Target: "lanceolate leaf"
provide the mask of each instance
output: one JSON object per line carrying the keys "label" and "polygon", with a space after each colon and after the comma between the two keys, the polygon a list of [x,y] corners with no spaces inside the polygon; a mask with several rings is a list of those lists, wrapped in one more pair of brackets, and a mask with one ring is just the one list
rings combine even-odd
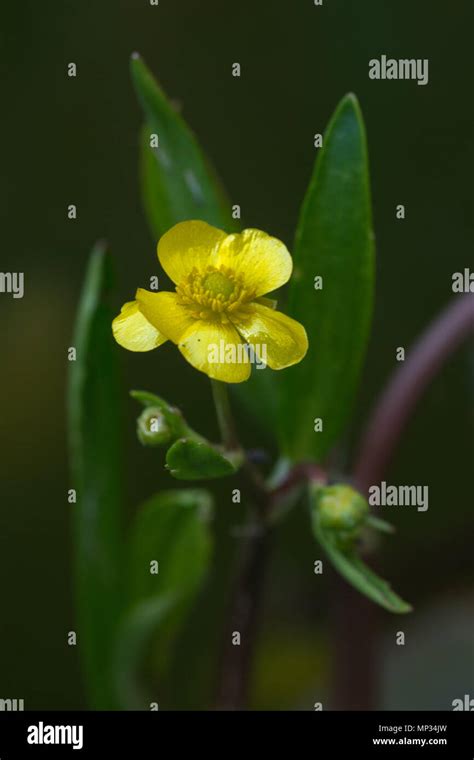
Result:
{"label": "lanceolate leaf", "polygon": [[129,708],[142,709],[147,705],[144,691],[140,684],[139,670],[152,641],[156,652],[154,659],[162,675],[166,669],[177,630],[189,609],[201,585],[210,561],[211,539],[209,528],[212,506],[209,494],[202,490],[191,489],[161,492],[146,502],[138,511],[132,533],[128,569],[128,609],[121,626],[115,651],[116,683],[120,706]]}
{"label": "lanceolate leaf", "polygon": [[98,709],[111,709],[114,705],[111,686],[111,650],[120,609],[119,579],[121,563],[120,507],[119,404],[119,394],[115,347],[111,335],[111,322],[113,315],[105,300],[110,278],[110,262],[102,245],[96,245],[91,255],[80,302],[74,340],[77,360],[70,363],[69,388],[69,433],[73,479],[72,484],[77,493],[77,502],[73,505],[76,552],[76,569],[78,653],[82,659],[91,707]]}
{"label": "lanceolate leaf", "polygon": [[146,123],[141,135],[141,166],[143,198],[152,232],[157,239],[177,222],[192,219],[200,219],[228,231],[235,229],[230,206],[212,168],[202,152],[192,132],[168,100],[139,55],[134,53],[131,62],[131,73],[137,95],[144,112]]}
{"label": "lanceolate leaf", "polygon": [[[374,248],[371,218],[369,179],[365,133],[362,117],[356,98],[349,94],[340,103],[328,127],[302,208],[294,245],[294,272],[290,286],[288,312],[306,326],[309,340],[309,352],[301,363],[285,371],[281,380],[282,393],[281,410],[281,438],[286,453],[293,458],[322,460],[342,432],[350,414],[366,348],[372,311],[374,268]],[[318,417],[322,423],[322,430],[314,423]]]}

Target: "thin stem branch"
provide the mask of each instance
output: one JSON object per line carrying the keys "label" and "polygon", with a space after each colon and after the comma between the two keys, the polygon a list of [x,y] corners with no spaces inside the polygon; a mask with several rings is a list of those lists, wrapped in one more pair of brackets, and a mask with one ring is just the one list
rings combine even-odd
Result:
{"label": "thin stem branch", "polygon": [[265,575],[269,555],[270,541],[269,530],[265,527],[256,525],[240,540],[244,541],[239,570],[231,601],[229,615],[224,632],[224,643],[221,656],[216,702],[217,710],[243,710],[247,707],[251,679],[253,660],[260,617]]}
{"label": "thin stem branch", "polygon": [[275,502],[284,497],[292,490],[305,482],[311,482],[323,485],[327,483],[327,474],[324,469],[312,462],[304,462],[296,465],[291,469],[287,475],[272,491],[272,501]]}
{"label": "thin stem branch", "polygon": [[239,448],[237,437],[233,420],[227,388],[225,383],[211,379],[211,384],[218,422],[224,446],[230,450]]}
{"label": "thin stem branch", "polygon": [[[246,456],[242,466],[242,473],[247,482],[247,497],[255,512],[252,523],[244,528],[243,544],[239,555],[239,566],[229,609],[229,616],[225,626],[224,639],[218,674],[217,709],[226,710],[235,710],[244,709],[247,701],[263,591],[265,569],[267,563],[269,540],[266,518],[268,503],[268,494],[264,481],[255,465]],[[213,394],[219,426],[224,446],[230,450],[242,450],[236,432],[226,385],[221,382],[211,380]],[[233,641],[236,634],[241,638],[238,644]]]}
{"label": "thin stem branch", "polygon": [[[216,706],[221,710],[235,710],[244,709],[247,703],[262,600],[265,572],[268,561],[270,541],[270,519],[273,506],[283,498],[285,494],[304,479],[322,479],[321,470],[314,465],[306,464],[297,466],[279,486],[272,491],[268,488],[260,472],[246,456],[242,468],[242,474],[246,481],[246,496],[249,505],[253,507],[251,522],[244,528],[243,543],[239,559],[240,563],[224,632],[224,640],[219,669]],[[212,388],[218,421],[224,445],[229,449],[241,449],[236,433],[227,391],[225,384],[212,380]],[[234,641],[238,635],[239,642]]]}
{"label": "thin stem branch", "polygon": [[416,342],[409,352],[407,360],[401,364],[384,390],[372,414],[361,442],[354,469],[354,482],[364,494],[369,486],[380,481],[393,455],[405,427],[421,396],[440,368],[462,342],[474,329],[474,296],[470,293],[456,298],[426,330]]}
{"label": "thin stem branch", "polygon": [[[263,595],[264,579],[269,556],[271,536],[271,519],[274,508],[290,491],[305,481],[325,482],[327,476],[318,466],[307,463],[296,466],[278,486],[272,490],[268,489],[259,472],[247,462],[244,466],[243,473],[247,480],[249,496],[255,507],[252,523],[247,526],[247,531],[242,540],[244,541],[240,567],[231,601],[229,615],[224,634],[224,645],[221,658],[217,696],[217,710],[243,710],[247,704],[253,658],[256,642]],[[234,638],[238,634],[240,638],[239,643],[235,643]]]}

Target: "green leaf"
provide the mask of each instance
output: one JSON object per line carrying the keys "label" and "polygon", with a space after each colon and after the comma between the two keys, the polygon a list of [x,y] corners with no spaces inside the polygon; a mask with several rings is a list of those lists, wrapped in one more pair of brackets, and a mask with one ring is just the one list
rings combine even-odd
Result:
{"label": "green leaf", "polygon": [[122,709],[139,710],[146,708],[147,696],[139,678],[139,672],[143,657],[149,646],[154,633],[162,624],[166,625],[167,619],[176,610],[177,600],[175,596],[165,597],[160,596],[155,599],[146,600],[135,605],[124,619],[118,632],[115,653],[115,685],[118,703]]}
{"label": "green leaf", "polygon": [[[192,219],[200,219],[227,231],[235,230],[235,223],[232,218],[230,205],[214,172],[201,150],[192,132],[168,100],[142,59],[137,53],[131,58],[131,74],[136,93],[144,112],[146,123],[141,136],[141,169],[143,200],[151,228],[156,240],[177,222]],[[158,136],[158,147],[150,147],[150,135]]]}
{"label": "green leaf", "polygon": [[211,537],[209,529],[212,507],[210,495],[204,490],[191,489],[184,491],[176,490],[159,493],[146,502],[137,514],[132,534],[128,567],[128,590],[129,607],[121,626],[115,651],[116,683],[120,706],[130,709],[143,709],[146,699],[139,678],[140,667],[153,639],[158,654],[157,663],[159,671],[164,675],[178,629],[191,606],[206,574],[211,556]]}
{"label": "green leaf", "polygon": [[386,521],[371,514],[369,514],[366,519],[366,524],[373,529],[382,533],[389,534],[394,534],[395,530],[394,526]]}
{"label": "green leaf", "polygon": [[167,420],[179,437],[168,450],[166,457],[166,465],[173,477],[186,480],[199,480],[216,478],[225,476],[235,473],[242,463],[243,455],[238,451],[226,451],[221,447],[212,444],[188,425],[177,408],[172,407],[164,400],[155,394],[144,391],[131,391],[130,395],[146,407],[156,407],[165,415]]}
{"label": "green leaf", "polygon": [[311,507],[312,525],[315,536],[335,568],[353,587],[376,603],[393,613],[406,613],[411,611],[412,607],[397,595],[386,581],[377,576],[362,560],[357,553],[355,545],[352,541],[342,540],[336,531],[322,528],[317,498],[312,503]]}
{"label": "green leaf", "polygon": [[[281,437],[284,450],[293,459],[313,458],[319,461],[325,456],[343,430],[351,411],[368,339],[372,309],[374,278],[374,246],[372,229],[368,164],[364,124],[357,100],[352,94],[342,100],[329,124],[302,207],[294,245],[294,272],[290,286],[288,312],[306,327],[309,340],[309,352],[300,364],[285,370],[281,380]],[[323,432],[314,432],[314,418],[322,418]],[[323,277],[323,289],[314,289],[315,276]]]}
{"label": "green leaf", "polygon": [[104,300],[110,285],[110,262],[102,244],[97,244],[91,254],[80,301],[73,344],[76,349],[76,361],[70,362],[68,405],[70,453],[73,479],[71,485],[76,489],[77,501],[72,507],[74,515],[75,566],[78,624],[78,650],[82,660],[91,708],[110,709],[114,706],[111,687],[111,642],[114,636],[121,606],[119,580],[121,564],[121,492],[120,481],[121,463],[119,447],[120,425],[117,355],[111,334],[112,312]]}
{"label": "green leaf", "polygon": [[145,407],[158,407],[164,411],[168,411],[170,409],[170,405],[165,400],[153,393],[146,391],[132,390],[129,395],[140,403]]}
{"label": "green leaf", "polygon": [[178,479],[191,480],[212,479],[231,475],[237,471],[241,458],[238,453],[230,452],[221,452],[218,448],[207,442],[189,438],[183,438],[175,442],[168,451],[166,458],[166,462],[172,476]]}

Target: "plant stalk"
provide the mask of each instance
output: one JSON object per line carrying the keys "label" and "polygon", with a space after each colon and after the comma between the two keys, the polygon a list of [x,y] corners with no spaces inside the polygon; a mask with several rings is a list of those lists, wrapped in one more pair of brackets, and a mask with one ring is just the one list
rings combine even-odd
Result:
{"label": "plant stalk", "polygon": [[435,375],[454,352],[464,339],[474,332],[474,294],[466,294],[455,298],[422,334],[410,350],[406,359],[393,374],[369,418],[369,422],[361,441],[354,469],[355,486],[365,494],[369,486],[380,481],[387,469],[404,430],[420,398]]}
{"label": "plant stalk", "polygon": [[234,450],[240,448],[237,437],[234,423],[226,384],[220,381],[211,379],[211,384],[218,423],[221,434],[223,444],[229,450]]}
{"label": "plant stalk", "polygon": [[261,524],[250,527],[248,535],[243,537],[244,544],[240,559],[240,566],[232,596],[228,619],[225,626],[216,699],[216,709],[233,711],[247,709],[252,670],[262,604],[265,575],[269,555],[270,535],[266,526]]}
{"label": "plant stalk", "polygon": [[[263,479],[254,464],[246,456],[242,468],[242,473],[246,481],[245,495],[253,509],[251,521],[243,528],[242,547],[238,559],[239,565],[231,598],[228,617],[225,625],[223,646],[219,666],[216,706],[218,710],[237,710],[244,709],[247,703],[262,598],[265,572],[268,558],[269,541],[268,528],[265,517],[269,506],[268,496]],[[215,380],[211,380],[214,402],[223,444],[228,450],[242,450],[237,436],[226,384]],[[237,634],[240,638],[239,644],[235,642]]]}
{"label": "plant stalk", "polygon": [[[356,487],[365,495],[370,486],[378,483],[384,478],[405,428],[419,400],[433,378],[458,347],[474,331],[474,295],[468,294],[458,297],[439,315],[414,344],[409,353],[406,361],[393,374],[369,418],[369,422],[361,440],[353,471],[353,480]],[[335,665],[333,699],[333,708],[344,710],[372,710],[377,699],[376,654],[376,640],[380,611],[353,589],[342,585],[340,578],[335,580]]]}

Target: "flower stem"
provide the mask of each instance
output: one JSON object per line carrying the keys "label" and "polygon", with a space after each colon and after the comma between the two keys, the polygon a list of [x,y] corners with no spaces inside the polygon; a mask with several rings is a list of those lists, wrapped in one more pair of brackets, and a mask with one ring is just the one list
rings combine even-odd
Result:
{"label": "flower stem", "polygon": [[392,458],[406,425],[420,398],[432,379],[447,360],[465,338],[474,331],[474,298],[472,294],[466,294],[457,298],[440,314],[418,339],[410,350],[407,359],[394,373],[382,394],[373,411],[359,447],[359,451],[354,468],[354,479],[358,489],[365,493],[369,486],[378,482],[383,476]]}
{"label": "flower stem", "polygon": [[227,449],[232,450],[239,448],[227,389],[226,384],[216,380],[211,379],[211,384],[218,422],[223,444]]}
{"label": "flower stem", "polygon": [[[241,474],[246,478],[246,491],[249,501],[253,508],[251,522],[245,527],[240,555],[240,565],[229,609],[229,614],[224,632],[224,644],[219,668],[216,706],[218,710],[244,710],[248,700],[254,654],[263,599],[264,582],[271,548],[272,527],[271,520],[273,511],[278,504],[293,488],[305,482],[325,482],[327,476],[317,465],[305,464],[295,467],[277,487],[269,489],[259,472],[246,461]],[[239,644],[235,643],[233,639],[236,633],[240,635]]]}
{"label": "flower stem", "polygon": [[[268,527],[262,524],[248,525],[248,534],[243,536],[240,554],[240,565],[231,599],[228,617],[224,631],[224,640],[219,668],[216,699],[216,710],[242,710],[246,708],[250,689],[254,654],[260,619],[266,569],[268,563],[270,538]],[[239,634],[239,642],[234,641],[235,634]]]}
{"label": "flower stem", "polygon": [[[268,534],[265,518],[267,503],[267,494],[264,482],[258,470],[246,456],[241,471],[246,483],[246,503],[253,508],[253,513],[243,531],[243,536],[238,558],[238,568],[224,631],[224,638],[219,667],[216,705],[217,709],[230,710],[243,709],[246,705],[252,669],[255,642],[258,631],[258,626],[268,552]],[[214,402],[223,445],[229,450],[242,450],[236,433],[226,384],[211,379]],[[241,643],[235,646],[232,641],[235,631],[240,635]]]}

